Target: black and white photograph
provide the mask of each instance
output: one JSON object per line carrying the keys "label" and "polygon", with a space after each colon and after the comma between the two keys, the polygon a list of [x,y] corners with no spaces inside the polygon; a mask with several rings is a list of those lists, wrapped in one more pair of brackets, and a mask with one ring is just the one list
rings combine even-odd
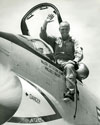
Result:
{"label": "black and white photograph", "polygon": [[100,15],[100,0],[34,0],[0,0],[0,125],[100,125],[100,59]]}

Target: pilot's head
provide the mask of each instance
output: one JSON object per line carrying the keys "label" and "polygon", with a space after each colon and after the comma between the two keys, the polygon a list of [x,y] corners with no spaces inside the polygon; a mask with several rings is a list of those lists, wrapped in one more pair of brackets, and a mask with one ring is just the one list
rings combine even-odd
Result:
{"label": "pilot's head", "polygon": [[62,21],[64,22],[61,22],[59,26],[59,30],[63,39],[66,39],[68,36],[70,29],[70,24],[66,21]]}

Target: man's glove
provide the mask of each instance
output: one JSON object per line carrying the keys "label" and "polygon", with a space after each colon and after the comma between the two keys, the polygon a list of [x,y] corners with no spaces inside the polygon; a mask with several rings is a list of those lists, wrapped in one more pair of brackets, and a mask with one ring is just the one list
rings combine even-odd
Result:
{"label": "man's glove", "polygon": [[74,65],[75,70],[78,70],[79,66],[79,63],[75,61],[72,62],[76,63]]}
{"label": "man's glove", "polygon": [[67,65],[67,64],[71,64],[74,65],[75,70],[76,70],[80,67],[78,67],[78,63],[76,61],[70,60],[67,62],[66,62],[66,66],[65,64],[64,69]]}

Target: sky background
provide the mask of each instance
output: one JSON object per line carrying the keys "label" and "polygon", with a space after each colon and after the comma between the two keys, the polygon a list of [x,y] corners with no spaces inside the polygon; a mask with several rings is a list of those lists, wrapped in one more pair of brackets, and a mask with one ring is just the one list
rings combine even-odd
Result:
{"label": "sky background", "polygon": [[89,77],[85,80],[83,81],[86,86],[96,95],[99,97],[100,97],[100,53],[100,0],[83,0],[85,1],[79,0],[47,0],[49,1],[41,0],[0,0],[0,31],[10,32],[16,34],[21,34],[20,25],[21,19],[28,10],[37,4],[44,2],[48,2],[54,4],[59,10],[63,20],[67,20],[70,24],[71,25],[71,29],[70,33],[73,37],[74,38],[79,41],[82,46],[84,50],[84,57],[83,61],[88,67],[90,71],[90,73]]}

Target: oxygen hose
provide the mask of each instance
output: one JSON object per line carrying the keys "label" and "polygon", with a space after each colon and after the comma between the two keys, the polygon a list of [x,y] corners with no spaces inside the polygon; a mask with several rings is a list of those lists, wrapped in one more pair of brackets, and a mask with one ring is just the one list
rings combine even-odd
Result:
{"label": "oxygen hose", "polygon": [[75,102],[75,110],[73,118],[74,116],[74,120],[76,118],[77,108],[77,104],[79,93],[77,86],[77,80],[75,83],[75,97],[76,95]]}

